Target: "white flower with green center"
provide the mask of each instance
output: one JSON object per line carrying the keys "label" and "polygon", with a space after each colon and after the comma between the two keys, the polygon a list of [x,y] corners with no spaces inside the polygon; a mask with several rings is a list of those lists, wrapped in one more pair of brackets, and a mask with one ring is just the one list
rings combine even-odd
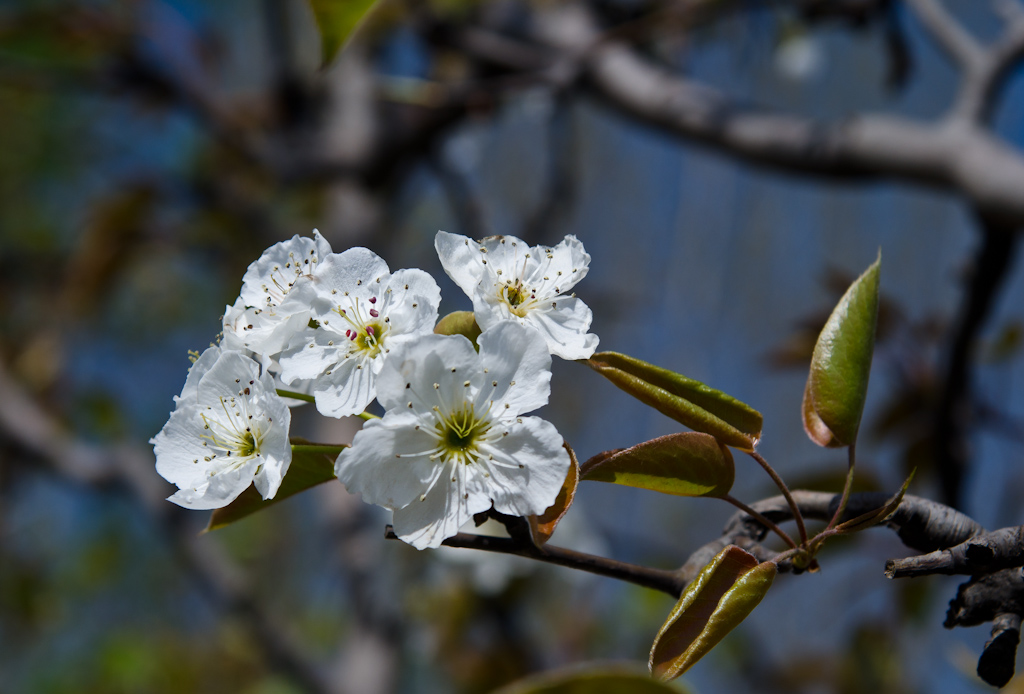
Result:
{"label": "white flower with green center", "polygon": [[281,377],[285,383],[313,379],[313,393],[318,411],[326,416],[339,417],[361,413],[375,397],[377,376],[394,348],[432,332],[440,302],[440,291],[435,281],[427,273],[417,269],[404,269],[391,274],[384,260],[366,248],[352,248],[342,253],[330,255],[323,259],[309,285],[313,297],[311,315],[320,325],[299,335],[280,357]]}
{"label": "white flower with green center", "polygon": [[302,331],[308,324],[310,313],[309,279],[323,260],[331,254],[331,246],[315,228],[313,238],[295,236],[290,240],[278,243],[267,249],[258,260],[250,264],[243,278],[242,290],[234,305],[226,307],[222,321],[225,347],[238,350],[247,349],[264,356],[275,355],[284,349],[295,334]]}
{"label": "white flower with green center", "polygon": [[572,360],[590,358],[597,348],[598,337],[588,332],[592,319],[591,309],[570,291],[588,272],[590,257],[576,236],[568,236],[554,247],[530,246],[513,236],[492,236],[477,242],[460,235],[439,231],[435,239],[435,247],[445,272],[472,299],[477,323],[483,331],[502,321],[514,321],[538,331],[544,338],[551,353]]}
{"label": "white flower with green center", "polygon": [[543,339],[536,332],[506,321],[479,335],[479,354],[464,336],[427,335],[395,349],[378,377],[378,400],[387,411],[382,419],[369,421],[337,460],[335,472],[350,492],[360,493],[364,500],[394,510],[394,527],[398,537],[418,548],[437,547],[477,513],[493,508],[502,513],[517,516],[542,513],[554,502],[571,464],[556,427],[541,418],[520,416],[547,403],[550,390],[551,358]]}
{"label": "white flower with green center", "polygon": [[269,374],[260,374],[260,365],[238,351],[224,351],[215,346],[206,350],[192,366],[181,394],[175,398],[176,407],[166,425],[150,442],[155,446],[157,473],[180,488],[169,500],[187,508],[198,509],[220,508],[231,502],[253,482],[264,499],[273,498],[291,461],[291,448],[288,436],[291,412],[277,393]]}

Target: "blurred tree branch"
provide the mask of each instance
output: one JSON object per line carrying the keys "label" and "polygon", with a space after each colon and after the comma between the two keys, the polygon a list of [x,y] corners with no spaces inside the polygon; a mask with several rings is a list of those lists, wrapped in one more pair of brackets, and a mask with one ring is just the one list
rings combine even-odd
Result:
{"label": "blurred tree branch", "polygon": [[241,573],[216,544],[196,535],[194,526],[186,522],[188,512],[166,502],[166,484],[153,474],[152,457],[148,450],[129,444],[107,447],[89,445],[73,437],[12,379],[0,364],[0,436],[62,478],[96,489],[114,489],[125,493],[142,507],[153,524],[162,531],[183,569],[197,581],[219,609],[234,616],[244,624],[252,640],[261,649],[269,667],[287,677],[308,694],[339,694],[342,690],[327,680],[289,636],[289,631],[270,616]]}

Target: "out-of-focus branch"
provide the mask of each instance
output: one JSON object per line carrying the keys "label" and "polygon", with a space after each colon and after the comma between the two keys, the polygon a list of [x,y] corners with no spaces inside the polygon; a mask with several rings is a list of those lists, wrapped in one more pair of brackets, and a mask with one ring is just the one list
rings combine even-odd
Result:
{"label": "out-of-focus branch", "polygon": [[974,415],[971,388],[971,367],[979,334],[992,310],[1012,266],[1018,241],[1016,228],[1007,228],[982,216],[982,243],[972,268],[969,282],[953,334],[941,398],[937,407],[932,436],[935,464],[941,481],[944,502],[953,506],[958,506],[962,478],[969,459],[968,429]]}
{"label": "out-of-focus branch", "polygon": [[171,547],[183,566],[221,609],[236,616],[246,625],[253,640],[261,649],[269,667],[287,677],[304,691],[313,694],[338,694],[338,688],[329,684],[313,664],[309,662],[287,635],[287,630],[270,617],[238,570],[212,541],[197,537],[189,524],[184,522],[185,512],[165,501],[166,487],[154,473],[150,452],[130,446],[102,447],[89,445],[77,440],[14,381],[4,366],[0,364],[0,436],[39,461],[48,469],[63,478],[85,486],[121,489],[134,498],[165,534]]}
{"label": "out-of-focus branch", "polygon": [[[524,64],[550,66],[535,72],[546,83],[561,90],[581,77],[609,104],[636,119],[702,145],[759,166],[830,179],[861,181],[889,178],[958,192],[989,218],[1008,225],[1024,226],[1024,155],[976,122],[960,118],[931,123],[884,115],[864,114],[843,122],[829,123],[740,105],[712,87],[686,78],[641,57],[627,45],[603,34],[585,4],[576,4],[552,13],[538,21],[533,43],[520,42],[513,52],[510,39],[484,41],[479,30],[474,30],[475,40],[459,44],[476,59],[513,69]],[[985,101],[990,104],[999,80],[993,80]],[[1020,53],[1007,49],[1004,55],[1017,59]]]}
{"label": "out-of-focus branch", "polygon": [[986,123],[990,119],[992,110],[1007,76],[1024,55],[1024,13],[1013,0],[1003,0],[994,4],[1008,25],[1002,36],[992,46],[984,46],[971,36],[954,16],[946,9],[941,0],[906,0],[933,39],[952,59],[962,72],[960,90],[950,113],[951,118],[978,123]]}
{"label": "out-of-focus branch", "polygon": [[561,228],[577,197],[576,153],[573,126],[572,106],[564,91],[561,95],[553,96],[552,113],[548,123],[547,168],[548,172],[541,200],[524,219],[522,237],[552,244],[559,235],[555,231]]}
{"label": "out-of-focus branch", "polygon": [[985,60],[984,49],[946,9],[940,0],[904,0],[911,7],[940,48],[944,50],[956,64],[969,71]]}
{"label": "out-of-focus branch", "polygon": [[436,153],[429,159],[439,179],[448,199],[453,215],[458,222],[461,233],[471,238],[478,239],[491,235],[483,202],[474,186],[474,182],[462,162],[457,161],[458,155],[450,152],[442,151]]}

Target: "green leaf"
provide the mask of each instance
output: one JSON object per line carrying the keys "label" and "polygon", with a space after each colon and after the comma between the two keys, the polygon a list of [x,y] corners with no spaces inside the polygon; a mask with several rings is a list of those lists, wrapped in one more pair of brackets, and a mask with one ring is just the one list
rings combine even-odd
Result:
{"label": "green leaf", "polygon": [[476,322],[474,313],[470,311],[457,311],[444,316],[436,325],[434,329],[434,333],[444,335],[462,335],[468,338],[473,345],[478,348],[476,341],[482,331]]}
{"label": "green leaf", "polygon": [[916,472],[916,468],[908,477],[898,492],[889,499],[883,507],[866,513],[836,526],[835,530],[841,534],[848,534],[860,531],[882,523],[896,510],[902,501],[910,484]]}
{"label": "green leaf", "polygon": [[706,654],[747,617],[768,591],[777,572],[777,566],[771,562],[758,563],[755,557],[737,546],[731,545],[722,550],[687,587],[657,635],[650,653],[649,666],[652,674],[661,681],[672,680],[679,676]]}
{"label": "green leaf", "polygon": [[570,467],[565,480],[554,503],[540,515],[532,515],[528,518],[534,543],[539,547],[548,542],[558,524],[567,512],[573,501],[580,478],[580,468],[575,453],[569,445],[563,441],[563,445],[570,455]]}
{"label": "green leaf", "polygon": [[376,0],[310,0],[310,5],[314,14],[321,37],[322,61],[324,65],[330,63],[374,5]]}
{"label": "green leaf", "polygon": [[819,336],[813,352],[809,376],[805,389],[802,410],[805,430],[812,441],[822,446],[833,447],[847,446],[854,442],[858,432],[866,396],[874,345],[879,301],[880,253],[879,257],[849,288],[835,308]]}
{"label": "green leaf", "polygon": [[624,391],[669,417],[697,431],[709,434],[726,444],[750,452],[760,438],[763,421],[762,414],[733,397],[707,386],[700,382],[629,356],[613,352],[602,352],[594,355],[586,363]]}
{"label": "green leaf", "polygon": [[652,680],[648,674],[642,670],[628,666],[607,664],[586,664],[530,676],[508,685],[492,694],[685,694],[686,690]]}
{"label": "green leaf", "polygon": [[734,481],[734,464],[732,455],[728,448],[711,435],[693,432],[686,432],[659,437],[626,449],[598,455],[585,462],[580,471],[581,479],[606,482],[647,489],[673,495],[719,497],[728,493]]}
{"label": "green leaf", "polygon": [[316,485],[335,479],[334,462],[337,456],[346,446],[335,446],[300,443],[292,443],[292,460],[287,472],[274,498],[263,500],[253,484],[231,503],[212,512],[206,532],[218,529],[268,507],[293,495]]}

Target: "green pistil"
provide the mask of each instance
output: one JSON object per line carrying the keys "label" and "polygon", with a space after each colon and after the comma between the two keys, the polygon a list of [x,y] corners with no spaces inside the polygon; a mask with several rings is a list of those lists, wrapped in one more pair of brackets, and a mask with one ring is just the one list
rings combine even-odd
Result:
{"label": "green pistil", "polygon": [[526,294],[520,282],[517,281],[514,286],[508,286],[506,289],[506,297],[510,306],[514,308],[519,306],[526,298]]}
{"label": "green pistil", "polygon": [[447,418],[437,425],[444,442],[443,460],[447,461],[454,456],[466,464],[473,462],[478,455],[477,448],[478,441],[490,428],[490,423],[485,420],[477,420],[473,405],[466,405],[461,409],[454,412]]}
{"label": "green pistil", "polygon": [[371,357],[375,357],[381,351],[385,327],[380,321],[375,321],[367,324],[362,330],[358,332],[355,341],[360,349],[369,353]]}
{"label": "green pistil", "polygon": [[257,447],[257,443],[255,437],[252,432],[248,431],[242,437],[238,451],[238,454],[243,457],[247,457],[255,454]]}
{"label": "green pistil", "polygon": [[514,283],[510,282],[505,285],[502,289],[499,298],[507,303],[512,313],[521,317],[525,316],[529,309],[533,304],[530,302],[535,298],[523,285],[522,280],[517,279]]}

